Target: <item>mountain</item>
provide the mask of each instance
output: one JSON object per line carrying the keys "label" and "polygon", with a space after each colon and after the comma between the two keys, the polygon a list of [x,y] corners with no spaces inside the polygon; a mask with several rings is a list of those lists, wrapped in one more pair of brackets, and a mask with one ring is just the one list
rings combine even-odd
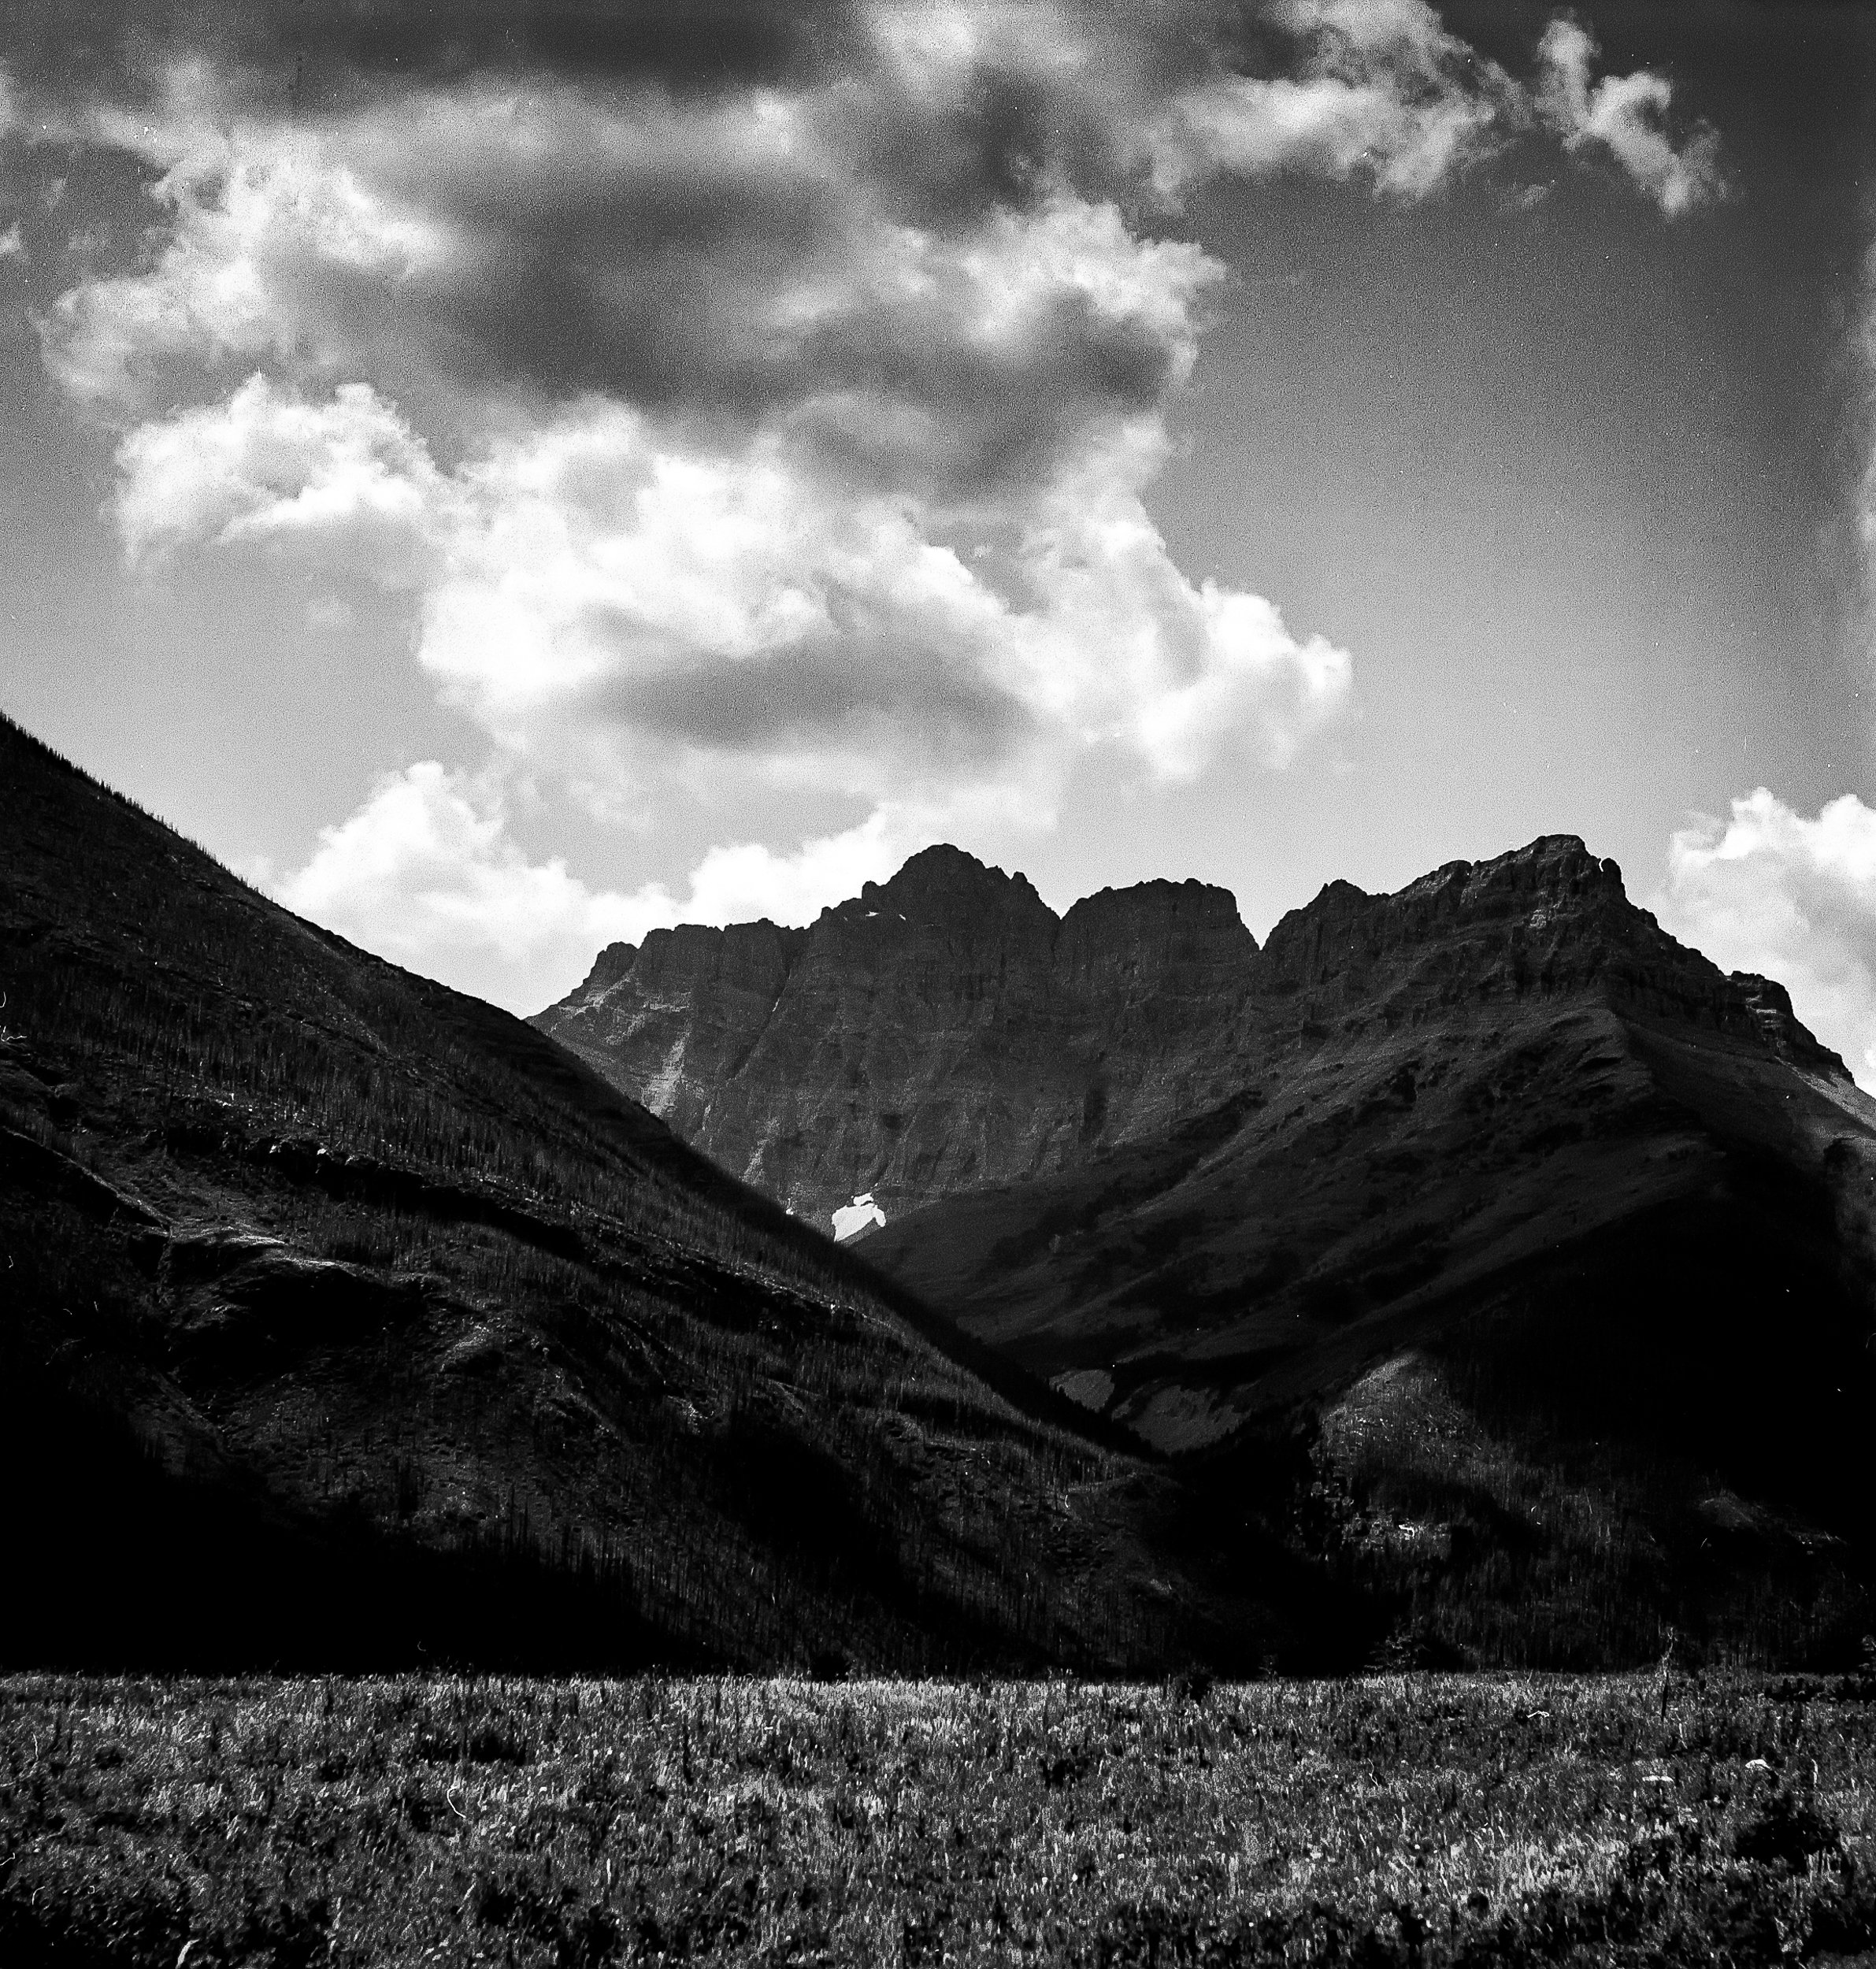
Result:
{"label": "mountain", "polygon": [[1615,866],[1560,836],[1480,864],[1453,863],[1384,897],[1333,883],[1256,946],[1222,891],[1162,882],[1090,898],[1057,920],[1025,882],[938,848],[803,931],[680,929],[606,952],[584,986],[539,1018],[710,1155],[804,1212],[870,1189],[887,1212],[864,1257],[1033,1372],[1232,1488],[1269,1469],[1270,1446],[1307,1435],[1308,1468],[1292,1474],[1313,1551],[1351,1580],[1385,1585],[1474,1658],[1599,1659],[1644,1650],[1668,1623],[1749,1652],[1802,1652],[1859,1618],[1876,1497],[1861,1441],[1874,1394],[1876,1111],[1769,980],[1721,972],[1629,901]]}
{"label": "mountain", "polygon": [[889,1218],[949,1196],[1082,1166],[1114,1143],[1166,1129],[1229,1096],[1233,1068],[1218,1056],[1234,1029],[1256,947],[1226,892],[1190,881],[1102,892],[1057,918],[1028,884],[947,846],[914,855],[892,881],[825,912],[810,929],[783,929],[766,921],[717,930],[688,925],[606,949],[580,989],[533,1021],[715,1160],[800,1214],[825,1225],[833,1209],[870,1189]]}
{"label": "mountain", "polygon": [[1077,1414],[685,1145],[662,1122],[527,1024],[375,959],[270,903],[172,831],[0,720],[0,1456],[14,1501],[0,1649],[6,1665],[391,1667],[420,1660],[615,1667],[643,1662],[923,1667],[1064,1663],[1115,1669],[1290,1647],[1323,1596],[1278,1553],[1251,1578],[1166,1550],[1156,1527],[1181,1515],[1179,1481],[1075,1424]]}

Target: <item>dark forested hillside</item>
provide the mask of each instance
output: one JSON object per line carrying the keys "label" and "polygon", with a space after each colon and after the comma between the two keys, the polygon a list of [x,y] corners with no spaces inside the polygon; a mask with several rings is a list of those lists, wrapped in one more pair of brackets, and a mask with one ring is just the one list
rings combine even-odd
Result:
{"label": "dark forested hillside", "polygon": [[268,902],[188,843],[0,721],[0,1447],[14,1507],[2,1589],[6,1661],[196,1665],[680,1661],[906,1667],[1062,1662],[1118,1667],[1292,1645],[1309,1594],[1277,1570],[1207,1577],[1151,1548],[1177,1500],[1170,1478],[1048,1418],[1049,1393],[1003,1374],[997,1392],[914,1303],[688,1148],[645,1111],[523,1022],[373,959]]}

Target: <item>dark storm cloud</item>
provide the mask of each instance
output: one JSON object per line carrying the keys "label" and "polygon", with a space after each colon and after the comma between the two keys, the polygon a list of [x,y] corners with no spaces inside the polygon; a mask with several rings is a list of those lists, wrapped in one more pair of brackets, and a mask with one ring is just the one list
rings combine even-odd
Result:
{"label": "dark storm cloud", "polygon": [[[1081,291],[1051,293],[1037,299],[1018,332],[999,339],[977,335],[944,297],[843,296],[825,320],[795,336],[764,332],[759,302],[765,260],[782,258],[773,235],[752,232],[734,284],[724,279],[724,254],[673,239],[641,247],[551,226],[483,235],[444,280],[407,284],[394,333],[402,339],[419,324],[426,362],[445,363],[468,384],[522,383],[551,398],[597,390],[715,427],[752,427],[781,417],[793,438],[841,471],[887,486],[970,496],[1010,481],[1046,479],[1065,446],[1091,424],[1152,412],[1173,384],[1181,354],[1177,340],[1137,315],[1105,313]],[[361,336],[382,321],[369,290],[359,291],[353,318]]]}
{"label": "dark storm cloud", "polygon": [[[988,245],[1006,260],[992,278],[1021,287],[1026,245],[996,231],[1025,220],[1044,232],[1066,200],[1114,206],[1141,251],[1187,183],[1214,169],[1367,171],[1395,196],[1422,196],[1488,147],[1513,85],[1444,32],[1423,0],[1187,0],[1187,4],[858,7],[821,4],[366,6],[324,0],[253,8],[145,0],[122,9],[93,5],[12,10],[5,55],[28,101],[50,83],[68,103],[88,85],[118,114],[109,141],[143,151],[176,223],[169,257],[146,290],[140,342],[171,338],[163,355],[233,366],[291,348],[315,378],[367,373],[413,402],[436,384],[551,401],[593,391],[724,425],[792,413],[803,439],[825,432],[840,454],[970,488],[1051,465],[1089,425],[1153,410],[1190,367],[1199,280],[1180,271],[1172,308],[1113,292],[1123,247],[1100,245],[1107,267],[1058,263],[1055,287],[1003,322],[977,264]],[[108,398],[131,290],[89,285],[52,317],[52,356],[83,393]],[[1678,198],[1692,185],[1666,143],[1604,90],[1595,139],[1626,146]],[[252,274],[280,321],[265,339],[209,291],[209,260]],[[1586,54],[1572,74],[1579,123],[1591,117]],[[851,410],[862,398],[881,408],[869,429]],[[142,347],[143,377],[169,377]]]}
{"label": "dark storm cloud", "polygon": [[110,141],[143,149],[174,223],[147,276],[74,288],[49,318],[48,351],[79,394],[135,407],[193,358],[232,384],[261,357],[286,358],[315,386],[365,374],[410,404],[443,389],[551,402],[597,391],[724,433],[787,421],[794,440],[907,491],[970,497],[1014,477],[1044,479],[1091,428],[1157,411],[1189,365],[1197,328],[1191,303],[1216,273],[1192,247],[1155,247],[1077,187],[1062,157],[1112,143],[1114,103],[1084,102],[1081,17],[1021,14],[1056,34],[988,34],[966,9],[961,45],[944,40],[945,12],[910,10],[879,31],[865,61],[837,76],[684,98],[620,57],[599,87],[592,69],[549,74],[489,66],[444,86],[421,77],[341,109],[258,117],[197,71],[172,66],[146,116],[117,117]]}
{"label": "dark storm cloud", "polygon": [[364,94],[400,91],[488,73],[548,72],[603,80],[654,78],[679,90],[706,91],[799,83],[849,61],[862,34],[847,0],[14,0],[0,9],[0,47],[24,80],[48,91],[142,96],[165,60],[193,54],[212,56],[251,95],[313,111],[343,106]]}
{"label": "dark storm cloud", "polygon": [[908,637],[908,621],[868,596],[832,589],[825,596],[828,621],[823,632],[790,645],[784,653],[725,662],[693,661],[681,647],[667,646],[651,655],[643,624],[622,613],[595,607],[584,618],[587,632],[631,652],[628,667],[610,677],[588,706],[599,715],[701,750],[762,754],[793,744],[818,750],[840,741],[863,745],[869,732],[893,748],[913,747],[953,767],[992,762],[1016,749],[1033,732],[1034,721],[1021,704],[987,677],[958,665],[955,652],[936,642],[925,649]]}

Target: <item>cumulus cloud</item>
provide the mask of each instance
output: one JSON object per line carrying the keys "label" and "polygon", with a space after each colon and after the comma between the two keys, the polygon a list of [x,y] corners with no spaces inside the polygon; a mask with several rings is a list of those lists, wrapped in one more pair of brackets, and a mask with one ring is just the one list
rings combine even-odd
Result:
{"label": "cumulus cloud", "polygon": [[868,881],[884,881],[910,855],[938,837],[914,814],[895,806],[879,808],[856,827],[806,841],[792,851],[778,851],[760,842],[714,847],[687,877],[687,896],[680,899],[656,884],[640,890],[633,899],[635,918],[645,929],[689,921],[718,925],[768,918],[788,925],[809,923],[830,901],[857,895]]}
{"label": "cumulus cloud", "polygon": [[[1424,197],[1533,122],[1532,92],[1444,29],[1427,0],[1269,0],[1257,27],[1267,58],[1255,61],[1226,6],[874,6],[835,36],[809,32],[772,47],[779,80],[688,91],[633,60],[654,53],[632,23],[587,24],[595,59],[517,72],[510,62],[469,63],[473,19],[422,60],[421,18],[403,16],[406,70],[368,63],[370,87],[330,87],[321,109],[283,117],[245,74],[195,50],[143,77],[143,102],[96,104],[65,130],[143,160],[168,235],[153,265],[73,287],[47,319],[46,356],[75,395],[124,407],[159,393],[165,362],[321,363],[339,380],[367,376],[396,395],[443,374],[469,387],[524,384],[554,396],[601,388],[642,402],[748,416],[856,388],[921,410],[1050,406],[1092,394],[1150,404],[1170,380],[1176,347],[1076,287],[1055,284],[1047,330],[1018,348],[973,337],[973,269],[1007,270],[1030,210],[1072,190],[1096,208],[1152,186],[1169,200],[1215,172],[1365,173],[1385,193]],[[1669,84],[1648,71],[1592,82],[1592,40],[1561,19],[1542,42],[1540,119],[1573,147],[1601,143],[1671,213],[1685,210],[1714,185],[1708,132],[1676,152],[1660,125]],[[359,44],[334,23],[335,44],[365,59],[390,43]],[[597,59],[609,32],[622,43],[616,65]]]}
{"label": "cumulus cloud", "polygon": [[[73,281],[38,322],[45,362],[73,401],[120,433],[115,519],[132,561],[184,552],[270,553],[409,595],[417,660],[505,757],[639,822],[722,780],[839,794],[867,820],[809,855],[736,848],[733,865],[779,886],[843,880],[853,855],[992,810],[1042,827],[1079,771],[1173,784],[1230,755],[1281,769],[1351,701],[1351,658],[1257,595],[1186,577],[1147,506],[1224,268],[1177,230],[1181,200],[1207,176],[1311,171],[1406,201],[1429,196],[1534,122],[1530,91],[1448,32],[1426,0],[1267,0],[1260,12],[1199,0],[1120,8],[1088,0],[621,9],[582,0],[449,10],[302,0],[291,9],[154,0],[98,12],[82,0],[68,55],[24,36],[16,59],[39,130],[129,158],[144,176],[154,222],[139,252]],[[417,884],[406,922],[453,951],[477,914],[595,927],[609,901],[512,856],[497,814],[439,767],[391,784],[324,843],[292,892],[335,920],[395,921],[399,884],[366,851],[374,828]],[[1602,142],[1671,210],[1692,201],[1643,169],[1666,102],[1649,77],[1592,83],[1588,43],[1549,39],[1545,57],[1568,143]]]}
{"label": "cumulus cloud", "polygon": [[576,970],[601,944],[629,931],[634,921],[626,898],[591,892],[557,859],[532,864],[509,836],[499,802],[480,797],[469,777],[426,760],[382,781],[365,803],[343,823],[322,830],[317,850],[304,868],[274,886],[280,900],[387,958],[431,972],[440,969],[462,988],[518,1009],[538,1009],[528,1002],[534,979],[544,970]]}
{"label": "cumulus cloud", "polygon": [[[225,399],[137,425],[120,447],[119,525],[132,554],[187,543],[288,547],[425,589],[419,655],[452,697],[504,743],[552,748],[573,732],[611,733],[643,779],[698,752],[739,752],[781,781],[810,779],[865,796],[1011,769],[1061,773],[1075,747],[1112,741],[1159,780],[1188,779],[1234,739],[1279,765],[1348,698],[1350,659],[1321,639],[1296,640],[1261,598],[1189,584],[1174,565],[1141,499],[1165,454],[1162,403],[1196,353],[1198,302],[1219,270],[1192,246],[1136,239],[1115,210],[1063,195],[949,241],[896,229],[822,285],[795,331],[812,338],[849,317],[842,387],[795,391],[773,417],[702,429],[669,410],[591,391],[535,418],[500,421],[480,451],[446,472],[396,408],[365,384],[343,384],[325,399],[253,375]],[[215,332],[225,345],[253,316],[248,288]],[[874,356],[903,342],[897,373],[878,374]]]}
{"label": "cumulus cloud", "polygon": [[1669,929],[1725,968],[1762,973],[1786,985],[1798,1015],[1844,1059],[1865,1091],[1876,1092],[1876,813],[1852,794],[1832,801],[1808,819],[1763,788],[1733,802],[1730,819],[1709,821],[1675,833],[1670,845],[1668,887],[1661,913]]}
{"label": "cumulus cloud", "polygon": [[134,562],[182,543],[304,545],[325,569],[349,569],[391,585],[410,585],[436,562],[435,536],[446,524],[450,488],[397,413],[365,384],[342,384],[325,403],[308,403],[257,373],[221,404],[190,407],[135,427],[120,444],[115,515],[128,556]]}
{"label": "cumulus cloud", "polygon": [[280,901],[391,961],[447,973],[454,984],[523,1014],[533,1011],[576,984],[602,945],[684,921],[720,924],[766,917],[786,923],[808,922],[829,899],[857,893],[866,881],[882,880],[931,836],[909,815],[877,814],[859,826],[782,852],[758,843],[713,847],[691,873],[681,896],[655,882],[628,893],[590,888],[560,858],[531,862],[511,835],[499,788],[426,760],[382,779],[365,803],[343,823],[322,830],[316,851],[303,868],[269,884]]}
{"label": "cumulus cloud", "polygon": [[1586,29],[1574,20],[1559,17],[1548,25],[1539,45],[1542,78],[1537,100],[1540,113],[1571,151],[1600,145],[1670,219],[1721,195],[1725,184],[1718,165],[1718,135],[1709,125],[1697,124],[1677,148],[1666,124],[1674,91],[1667,78],[1647,70],[1590,81],[1596,44]]}
{"label": "cumulus cloud", "polygon": [[394,409],[361,384],[310,403],[253,377],[227,401],[140,426],[120,447],[120,525],[135,553],[191,540],[291,551],[424,589],[417,654],[450,698],[504,743],[549,758],[594,742],[612,745],[642,788],[685,774],[698,755],[732,755],[781,784],[811,783],[870,799],[936,798],[1016,773],[1033,789],[1091,746],[1113,746],[1157,781],[1188,780],[1233,742],[1277,766],[1344,704],[1351,684],[1350,658],[1322,638],[1296,639],[1268,601],[1184,577],[1140,499],[1165,440],[1152,422],[1122,429],[1065,474],[999,506],[1009,540],[980,564],[934,537],[955,516],[903,492],[892,499],[820,473],[775,436],[717,452],[666,448],[643,412],[593,399],[446,474]]}
{"label": "cumulus cloud", "polygon": [[85,120],[82,132],[95,145],[127,153],[155,171],[148,193],[161,217],[154,260],[127,272],[84,279],[61,295],[39,325],[45,362],[71,397],[109,418],[129,423],[187,382],[265,360],[296,374],[313,368],[336,380],[382,380],[369,336],[350,332],[355,317],[383,320],[394,296],[414,287],[421,270],[443,258],[448,245],[438,221],[371,187],[323,132],[290,123],[230,118],[213,65],[198,56],[165,69],[159,100],[146,115],[101,105]]}

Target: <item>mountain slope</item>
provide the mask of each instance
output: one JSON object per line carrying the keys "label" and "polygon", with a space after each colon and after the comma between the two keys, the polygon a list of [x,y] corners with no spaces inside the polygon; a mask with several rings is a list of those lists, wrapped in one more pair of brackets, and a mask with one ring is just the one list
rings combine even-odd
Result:
{"label": "mountain slope", "polygon": [[1153,1663],[1226,1635],[1254,1651],[1294,1635],[1269,1612],[1274,1579],[1207,1585],[1149,1548],[1155,1518],[1177,1508],[1173,1480],[1046,1419],[1047,1392],[1001,1394],[935,1341],[930,1318],[828,1243],[717,1171],[652,1117],[525,1024],[373,959],[265,900],[187,843],[0,721],[0,1455],[22,1509],[8,1559],[5,1659],[127,1665],[387,1664],[426,1659],[598,1664],[663,1659],[962,1666],[972,1661]]}
{"label": "mountain slope", "polygon": [[[1485,863],[1451,865],[1387,897],[1337,884],[1277,925],[1264,949],[1223,937],[1209,985],[1182,1000],[1117,927],[1106,971],[1141,988],[1079,997],[1058,965],[1073,913],[1047,939],[1029,910],[1022,940],[1002,939],[989,910],[921,912],[918,863],[866,899],[869,934],[901,955],[855,965],[818,1056],[803,1055],[801,1106],[845,1108],[840,1175],[881,1194],[889,1214],[864,1256],[1033,1370],[1168,1450],[1194,1452],[1228,1494],[1299,1425],[1313,1432],[1311,1469],[1296,1476],[1312,1548],[1355,1578],[1426,1604],[1476,1654],[1590,1659],[1647,1648],[1666,1618],[1778,1652],[1777,1620],[1815,1637],[1850,1619],[1876,1513],[1860,1430],[1871,1396],[1876,1111],[1767,980],[1723,974],[1627,902],[1617,870],[1556,836]],[[1010,1104],[1028,1132],[1001,1162],[944,1157],[942,1142],[998,1057],[1021,1062]],[[696,1139],[734,1165],[758,1142],[745,1123],[760,1046],[699,1113]],[[825,915],[796,954],[764,1034],[789,1022],[795,979],[821,950],[831,966],[855,933]],[[1547,1606],[1548,1642],[1485,1613],[1519,1596]],[[911,1211],[893,1209],[892,1177],[919,1171],[950,1192]],[[1077,1094],[1095,1073],[1108,1094],[1074,1127]],[[891,1109],[866,1107],[888,1060]]]}
{"label": "mountain slope", "polygon": [[1205,1439],[1321,1377],[1321,1360],[1351,1356],[1421,1307],[1595,1238],[1652,1209],[1707,1198],[1741,1155],[1823,1177],[1826,1151],[1860,1163],[1876,1110],[1796,1022],[1776,985],[1726,977],[1626,903],[1618,877],[1570,841],[1549,841],[1476,868],[1448,869],[1386,899],[1337,887],[1276,926],[1227,1042],[1237,1082],[1225,1101],[1168,1130],[1036,1183],[962,1196],[876,1233],[867,1255],[1040,1370],[1110,1370],[1122,1412],[1170,1448]]}

